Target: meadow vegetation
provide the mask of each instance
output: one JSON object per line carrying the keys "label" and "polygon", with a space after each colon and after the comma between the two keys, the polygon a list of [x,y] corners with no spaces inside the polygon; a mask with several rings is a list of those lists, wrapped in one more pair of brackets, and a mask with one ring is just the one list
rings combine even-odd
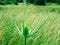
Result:
{"label": "meadow vegetation", "polygon": [[24,45],[24,38],[20,36],[16,30],[17,30],[14,25],[14,23],[15,21],[20,30],[22,30],[22,28],[24,17],[24,12],[25,10],[26,18],[26,24],[31,32],[32,31],[34,30],[34,31],[38,29],[39,26],[43,23],[46,18],[48,18],[47,22],[45,24],[39,32],[32,36],[28,38],[27,39],[27,45],[60,45],[60,5],[51,5],[47,6],[49,5],[43,6],[36,6],[32,4],[28,5],[24,5],[22,4],[18,5],[17,6],[15,5],[4,5],[6,6],[0,5],[0,45]]}

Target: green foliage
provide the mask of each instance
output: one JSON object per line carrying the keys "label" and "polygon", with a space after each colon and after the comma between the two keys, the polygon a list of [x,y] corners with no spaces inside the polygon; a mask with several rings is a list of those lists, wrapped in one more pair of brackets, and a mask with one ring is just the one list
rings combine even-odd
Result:
{"label": "green foliage", "polygon": [[[27,22],[28,20],[27,25],[29,26],[29,30],[28,33],[32,28],[33,31],[37,31],[36,30],[40,25],[40,23],[41,25],[43,21],[44,23],[44,19],[45,20],[47,16],[49,16],[47,22],[44,26],[44,27],[38,32],[39,33],[34,36],[29,38],[27,38],[27,42],[28,44],[26,45],[60,45],[60,41],[58,41],[60,38],[59,33],[60,35],[60,26],[59,28],[60,24],[59,26],[60,22],[60,12],[57,11],[60,11],[60,6],[56,5],[58,6],[54,5],[48,6],[39,6],[29,5],[27,9],[27,16],[26,14],[27,18]],[[0,45],[24,45],[24,40],[22,36],[21,38],[17,32],[16,33],[16,28],[14,28],[13,24],[12,26],[10,20],[12,19],[10,18],[14,18],[18,21],[15,22],[20,26],[18,26],[20,30],[21,29],[21,25],[24,23],[20,21],[22,20],[23,22],[23,15],[24,7],[22,7],[26,5],[21,4],[23,5],[18,5],[18,7],[16,6],[13,7],[12,5],[9,5],[9,7],[3,6],[5,7],[1,6],[2,8],[2,10],[0,10]],[[6,16],[5,17],[5,18],[2,19],[1,16],[2,15]],[[37,21],[34,23],[34,22],[36,19]],[[39,16],[39,21],[38,19]],[[33,30],[34,28],[35,30]],[[7,23],[8,22],[10,23]],[[32,24],[33,23],[35,24]],[[32,25],[34,26],[31,26]]]}
{"label": "green foliage", "polygon": [[46,3],[55,3],[60,4],[60,0],[26,0],[27,3],[31,3],[37,5],[46,5]]}
{"label": "green foliage", "polygon": [[45,0],[41,1],[43,0],[26,0],[27,3],[32,3],[36,5],[46,5]]}
{"label": "green foliage", "polygon": [[27,3],[33,3],[35,1],[33,0],[26,0]]}
{"label": "green foliage", "polygon": [[18,4],[17,0],[0,0],[0,5],[12,4],[12,3],[17,5]]}
{"label": "green foliage", "polygon": [[57,4],[60,4],[60,0],[57,0]]}
{"label": "green foliage", "polygon": [[48,2],[56,3],[57,0],[45,0]]}
{"label": "green foliage", "polygon": [[46,5],[45,0],[41,1],[43,0],[34,0],[34,4],[37,5]]}
{"label": "green foliage", "polygon": [[[46,5],[46,3],[55,3],[60,4],[60,0],[26,0],[27,5],[28,4],[32,3],[30,4],[41,5]],[[12,4],[18,5],[19,1],[20,3],[23,2],[24,2],[24,0],[0,0],[0,5]]]}

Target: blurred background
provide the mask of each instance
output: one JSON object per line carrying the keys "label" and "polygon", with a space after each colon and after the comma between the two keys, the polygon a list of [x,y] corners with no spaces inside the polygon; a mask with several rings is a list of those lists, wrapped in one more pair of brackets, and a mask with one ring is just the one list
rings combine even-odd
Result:
{"label": "blurred background", "polygon": [[60,0],[0,0],[0,5],[12,4],[18,5],[18,3],[21,3],[25,1],[27,3],[29,3],[37,5],[46,5],[46,3],[55,3],[60,4]]}
{"label": "blurred background", "polygon": [[15,31],[17,30],[14,25],[14,21],[15,21],[17,25],[21,32],[22,30],[23,27],[22,27],[24,19],[24,15],[26,15],[26,18],[25,16],[26,20],[26,23],[25,23],[28,27],[29,31],[33,31],[32,32],[36,31],[47,18],[48,18],[48,19],[44,25],[41,29],[42,30],[40,30],[34,35],[28,38],[27,39],[27,45],[60,45],[60,0],[0,0],[0,45],[24,45],[24,37],[21,37],[18,32],[19,31]]}

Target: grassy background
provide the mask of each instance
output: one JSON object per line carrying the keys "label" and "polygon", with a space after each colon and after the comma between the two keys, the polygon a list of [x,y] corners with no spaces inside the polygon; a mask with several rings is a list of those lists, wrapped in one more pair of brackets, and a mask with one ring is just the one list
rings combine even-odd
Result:
{"label": "grassy background", "polygon": [[[16,20],[16,22],[20,30],[22,30],[23,20],[24,19],[24,15],[26,15],[26,25],[30,28],[28,29],[33,31],[37,30],[39,26],[43,23],[46,18],[48,18],[48,19],[46,23],[43,27],[38,33],[33,36],[29,38],[27,38],[27,45],[60,45],[60,5],[55,5],[45,6],[41,6],[27,5],[26,6],[22,4],[20,5],[16,5],[18,6],[13,5],[10,5],[0,6],[0,45],[24,45],[24,38],[20,36],[19,35],[17,31],[16,30],[15,26],[13,24],[14,21]],[[13,19],[13,22],[12,21]]]}

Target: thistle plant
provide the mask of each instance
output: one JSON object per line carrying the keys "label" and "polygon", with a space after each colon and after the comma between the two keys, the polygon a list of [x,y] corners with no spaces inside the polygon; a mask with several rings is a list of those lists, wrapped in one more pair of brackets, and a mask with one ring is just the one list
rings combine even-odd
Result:
{"label": "thistle plant", "polygon": [[[15,27],[17,30],[16,31],[18,31],[18,32],[20,36],[23,36],[24,37],[24,42],[25,44],[24,45],[26,45],[26,40],[27,40],[27,38],[31,37],[31,36],[35,35],[36,33],[38,33],[39,30],[41,30],[42,27],[45,25],[46,22],[48,19],[45,20],[39,27],[37,30],[33,31],[30,32],[30,30],[28,29],[28,26],[23,26],[23,31],[20,31],[20,29],[18,27],[16,23],[14,24],[15,25]],[[30,32],[30,33],[29,33]]]}
{"label": "thistle plant", "polygon": [[[38,31],[42,29],[43,26],[45,25],[46,22],[47,22],[48,18],[45,19],[44,22],[42,22],[42,24],[37,29],[34,30],[33,28],[33,31],[29,30],[28,26],[26,25],[26,9],[24,10],[24,19],[23,19],[23,26],[22,26],[22,30],[19,29],[15,21],[14,23],[16,30],[18,32],[20,37],[24,37],[24,45],[28,45],[26,43],[27,38],[32,37],[34,35],[39,32]],[[26,8],[26,7],[25,7]],[[40,19],[40,18],[39,19]]]}
{"label": "thistle plant", "polygon": [[[28,45],[26,43],[27,38],[30,37],[34,35],[40,30],[41,30],[41,28],[44,26],[45,23],[46,23],[47,19],[42,23],[37,30],[34,31],[31,31],[28,29],[28,26],[26,25],[26,9],[24,10],[24,21],[23,21],[23,26],[22,27],[23,27],[23,30],[21,32],[17,25],[16,22],[14,23],[15,27],[17,30],[16,31],[18,31],[18,32],[20,36],[23,36],[24,37],[24,45]],[[24,1],[24,5],[26,5],[26,0],[23,0]],[[25,7],[26,8],[26,7]]]}

